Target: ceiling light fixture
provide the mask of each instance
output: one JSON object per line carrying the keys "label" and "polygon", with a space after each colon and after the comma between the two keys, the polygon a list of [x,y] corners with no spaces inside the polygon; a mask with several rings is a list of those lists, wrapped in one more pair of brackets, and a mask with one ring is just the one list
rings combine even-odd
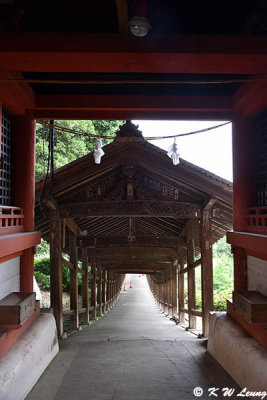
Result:
{"label": "ceiling light fixture", "polygon": [[138,37],[142,37],[146,36],[151,28],[151,24],[150,23],[146,17],[141,17],[135,16],[128,23],[130,31],[134,36]]}
{"label": "ceiling light fixture", "polygon": [[137,37],[142,37],[146,36],[151,28],[151,24],[147,18],[147,0],[136,0],[136,5],[135,14],[132,18],[128,23],[129,29],[132,34]]}

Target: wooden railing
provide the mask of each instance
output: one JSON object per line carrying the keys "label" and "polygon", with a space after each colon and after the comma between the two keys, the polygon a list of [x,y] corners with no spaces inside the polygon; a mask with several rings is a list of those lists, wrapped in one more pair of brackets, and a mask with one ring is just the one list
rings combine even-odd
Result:
{"label": "wooden railing", "polygon": [[259,207],[252,207],[248,208],[247,215],[246,214],[247,225],[246,227],[248,232],[256,233],[265,234],[267,235],[267,206],[263,206]]}
{"label": "wooden railing", "polygon": [[1,206],[0,204],[0,235],[4,235],[9,234],[21,232],[24,230],[24,219],[23,210],[19,207],[5,206]]}

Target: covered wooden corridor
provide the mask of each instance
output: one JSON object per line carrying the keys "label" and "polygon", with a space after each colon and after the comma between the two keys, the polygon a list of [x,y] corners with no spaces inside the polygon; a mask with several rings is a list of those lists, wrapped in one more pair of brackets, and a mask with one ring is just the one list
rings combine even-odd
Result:
{"label": "covered wooden corridor", "polygon": [[[207,338],[209,330],[209,312],[213,310],[212,244],[223,236],[232,223],[232,190],[231,183],[183,160],[175,166],[165,151],[145,141],[137,126],[128,121],[117,133],[114,141],[103,148],[105,153],[100,165],[94,163],[93,152],[55,171],[52,184],[50,178],[41,178],[36,185],[36,229],[41,230],[43,237],[50,241],[51,291],[51,305],[56,319],[59,338],[63,336],[63,317],[67,315],[71,317],[71,329],[79,329],[79,324],[88,324],[90,318],[94,319],[110,308],[118,295],[125,273],[147,274],[151,289],[163,310],[181,323],[185,323],[185,316],[188,316],[188,329],[195,329],[197,316],[203,319],[203,335]],[[62,310],[62,265],[70,269],[70,310]],[[195,271],[197,267],[201,268],[202,309],[196,309],[196,294]],[[82,283],[80,289],[82,300],[78,297],[78,275],[82,276]],[[188,288],[185,288],[185,277],[187,273]],[[188,301],[184,298],[188,295]]]}
{"label": "covered wooden corridor", "polygon": [[[114,399],[119,400],[134,400],[138,399],[147,400],[191,400],[195,397],[193,393],[194,388],[201,387],[204,393],[201,399],[208,399],[210,387],[222,388],[227,387],[236,389],[236,395],[240,390],[230,377],[206,350],[206,340],[200,339],[183,329],[163,316],[157,307],[149,289],[145,276],[133,275],[127,275],[125,283],[127,291],[122,291],[118,301],[110,313],[98,322],[63,341],[61,346],[62,350],[45,372],[28,396],[26,400],[79,400],[83,399],[106,400]],[[219,390],[218,393],[221,399],[223,392]],[[130,280],[133,286],[130,290]],[[238,398],[233,394],[232,399]]]}

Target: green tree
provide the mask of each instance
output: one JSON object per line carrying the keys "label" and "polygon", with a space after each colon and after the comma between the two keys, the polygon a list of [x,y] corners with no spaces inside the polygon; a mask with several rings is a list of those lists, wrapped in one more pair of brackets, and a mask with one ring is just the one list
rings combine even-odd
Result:
{"label": "green tree", "polygon": [[233,257],[231,253],[231,246],[226,243],[226,237],[221,238],[214,246],[213,251],[213,263],[214,261],[213,270],[213,278],[214,292],[217,293],[233,288]]}
{"label": "green tree", "polygon": [[[60,120],[55,123],[60,126],[78,131],[82,133],[87,133],[94,134],[96,138],[90,138],[87,136],[75,134],[54,130],[54,165],[55,169],[60,167],[85,155],[94,150],[98,135],[105,135],[114,136],[120,125],[124,124],[124,121],[107,121],[101,120],[97,121],[85,120],[78,121],[68,120]],[[48,150],[49,128],[37,123],[36,130],[36,178],[46,174],[47,170]],[[111,141],[110,140],[103,139],[103,146]]]}

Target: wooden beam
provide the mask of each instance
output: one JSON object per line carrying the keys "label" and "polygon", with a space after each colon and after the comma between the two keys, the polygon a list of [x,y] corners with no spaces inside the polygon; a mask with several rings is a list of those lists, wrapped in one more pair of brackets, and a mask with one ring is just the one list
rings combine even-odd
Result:
{"label": "wooden beam", "polygon": [[157,96],[155,95],[106,95],[100,95],[74,94],[70,95],[62,94],[36,94],[36,101],[35,112],[49,110],[74,110],[79,111],[94,110],[95,112],[108,109],[113,111],[122,109],[133,110],[145,110],[147,111],[155,109],[159,111],[181,111],[185,112],[199,111],[230,112],[233,110],[232,105],[232,96],[186,96],[164,95]]}
{"label": "wooden beam", "polygon": [[[31,87],[25,80],[21,73],[17,71],[4,71],[0,68],[0,104],[1,102],[6,109],[14,115],[24,115],[27,108],[31,109],[35,107],[35,94]],[[1,81],[1,79],[20,79],[22,82],[7,82]],[[12,70],[15,68],[13,66]]]}
{"label": "wooden beam", "polygon": [[180,274],[184,274],[188,272],[191,269],[193,269],[199,266],[200,265],[201,265],[202,260],[200,257],[199,259],[195,261],[191,264],[190,264],[185,268],[181,270]]}
{"label": "wooden beam", "polygon": [[[163,236],[141,235],[137,235],[135,241],[131,243],[130,247],[133,248],[142,246],[149,247],[170,247],[177,248],[185,244],[185,239],[181,236]],[[112,247],[116,246],[120,247],[122,246],[129,247],[129,242],[126,236],[100,237],[92,237],[88,236],[84,237],[80,236],[78,239],[79,245],[82,247],[94,248],[105,247]]]}
{"label": "wooden beam", "polygon": [[100,257],[104,258],[105,256],[112,257],[121,257],[125,256],[131,258],[132,256],[144,258],[151,257],[176,257],[177,253],[176,249],[172,248],[164,247],[134,247],[129,246],[127,247],[112,247],[108,248],[104,247],[103,248],[99,247],[96,249],[90,249],[90,255],[96,257]]}
{"label": "wooden beam", "polygon": [[57,202],[52,198],[48,199],[46,202],[46,206],[51,210],[55,210],[53,211],[57,210],[58,206]]}
{"label": "wooden beam", "polygon": [[258,36],[195,35],[150,35],[143,40],[138,40],[130,35],[110,34],[42,33],[6,33],[2,32],[0,38],[0,69],[12,71],[15,65],[17,71],[62,72],[125,72],[129,73],[138,72],[158,73],[215,74],[265,74],[267,67],[267,49],[266,38]]}
{"label": "wooden beam", "polygon": [[148,264],[149,263],[141,264],[137,264],[119,263],[115,263],[113,264],[105,264],[105,268],[110,271],[112,271],[115,269],[122,268],[126,268],[129,270],[138,268],[140,270],[144,269],[155,270],[155,271],[157,270],[161,272],[163,268],[162,264],[156,265],[152,263]]}
{"label": "wooden beam", "polygon": [[13,254],[35,246],[39,244],[41,240],[41,232],[23,232],[19,233],[6,235],[0,235],[0,259],[1,259],[11,254]]}
{"label": "wooden beam", "polygon": [[37,109],[33,110],[34,117],[41,120],[46,119],[86,120],[94,119],[95,120],[101,119],[112,120],[123,120],[127,119],[136,120],[142,119],[159,120],[186,120],[190,121],[194,120],[199,121],[203,120],[216,121],[220,120],[225,121],[233,120],[234,115],[234,111],[227,111],[222,109],[217,111],[213,108],[212,110],[206,111],[202,109],[198,111],[196,110],[190,111],[164,108],[166,109],[158,108],[124,108],[124,107],[113,109],[110,103],[110,107],[96,110],[92,108],[90,109],[53,109],[55,108]]}
{"label": "wooden beam", "polygon": [[61,224],[60,213],[59,208],[57,211],[51,210],[50,213],[50,278],[51,305],[56,322],[58,335],[61,339],[63,335],[63,317],[62,294],[62,260],[61,253],[62,249],[61,242]]}
{"label": "wooden beam", "polygon": [[63,203],[62,206],[76,218],[105,216],[114,217],[128,217],[132,216],[137,217],[163,217],[182,218],[186,219],[195,217],[200,211],[200,205],[198,204],[180,202],[164,201],[153,201],[133,200],[131,201],[123,200],[121,201],[93,201],[74,203]]}
{"label": "wooden beam", "polygon": [[79,227],[73,219],[74,218],[64,218],[64,222],[65,224],[72,233],[77,237],[81,236],[80,235],[80,229]]}
{"label": "wooden beam", "polygon": [[97,261],[101,262],[103,265],[122,264],[129,264],[127,265],[133,264],[143,266],[141,265],[146,265],[149,263],[153,263],[153,265],[160,265],[168,267],[172,264],[172,259],[171,257],[163,256],[151,256],[147,255],[136,257],[138,256],[116,256],[114,255],[109,257],[107,256],[102,257],[100,256],[97,257]]}
{"label": "wooden beam", "polygon": [[96,249],[90,249],[90,256],[103,258],[108,257],[126,257],[130,258],[134,256],[135,257],[142,257],[146,258],[153,257],[176,257],[177,253],[176,249],[172,248],[161,247],[155,248],[157,247],[133,247],[127,246],[129,247],[114,247],[110,248],[102,247],[104,248],[99,247]]}
{"label": "wooden beam", "polygon": [[150,274],[160,272],[158,271],[153,269],[145,268],[146,269],[136,268],[132,269],[126,268],[115,268],[111,270],[114,272],[122,273],[126,274],[130,273],[141,274]]}
{"label": "wooden beam", "polygon": [[75,268],[74,267],[73,263],[66,259],[62,257],[61,262],[62,260],[62,264],[66,266],[67,268],[71,269]]}
{"label": "wooden beam", "polygon": [[118,21],[119,29],[120,33],[128,33],[128,1],[126,0],[116,0],[117,12]]}
{"label": "wooden beam", "polygon": [[[232,232],[227,232],[227,242],[231,244],[232,246],[236,247],[240,247],[249,251],[252,251],[256,253],[263,254],[266,258],[267,252],[267,236],[265,235],[258,234],[238,231],[234,231]],[[234,289],[237,290],[241,290],[239,289]]]}
{"label": "wooden beam", "polygon": [[241,112],[244,117],[252,117],[258,114],[262,111],[267,107],[267,81],[262,81],[260,82],[251,82],[243,84],[236,92],[233,97],[233,107],[234,111]]}
{"label": "wooden beam", "polygon": [[205,207],[204,205],[204,210],[208,210],[212,209],[215,204],[217,200],[212,198],[206,203]]}

